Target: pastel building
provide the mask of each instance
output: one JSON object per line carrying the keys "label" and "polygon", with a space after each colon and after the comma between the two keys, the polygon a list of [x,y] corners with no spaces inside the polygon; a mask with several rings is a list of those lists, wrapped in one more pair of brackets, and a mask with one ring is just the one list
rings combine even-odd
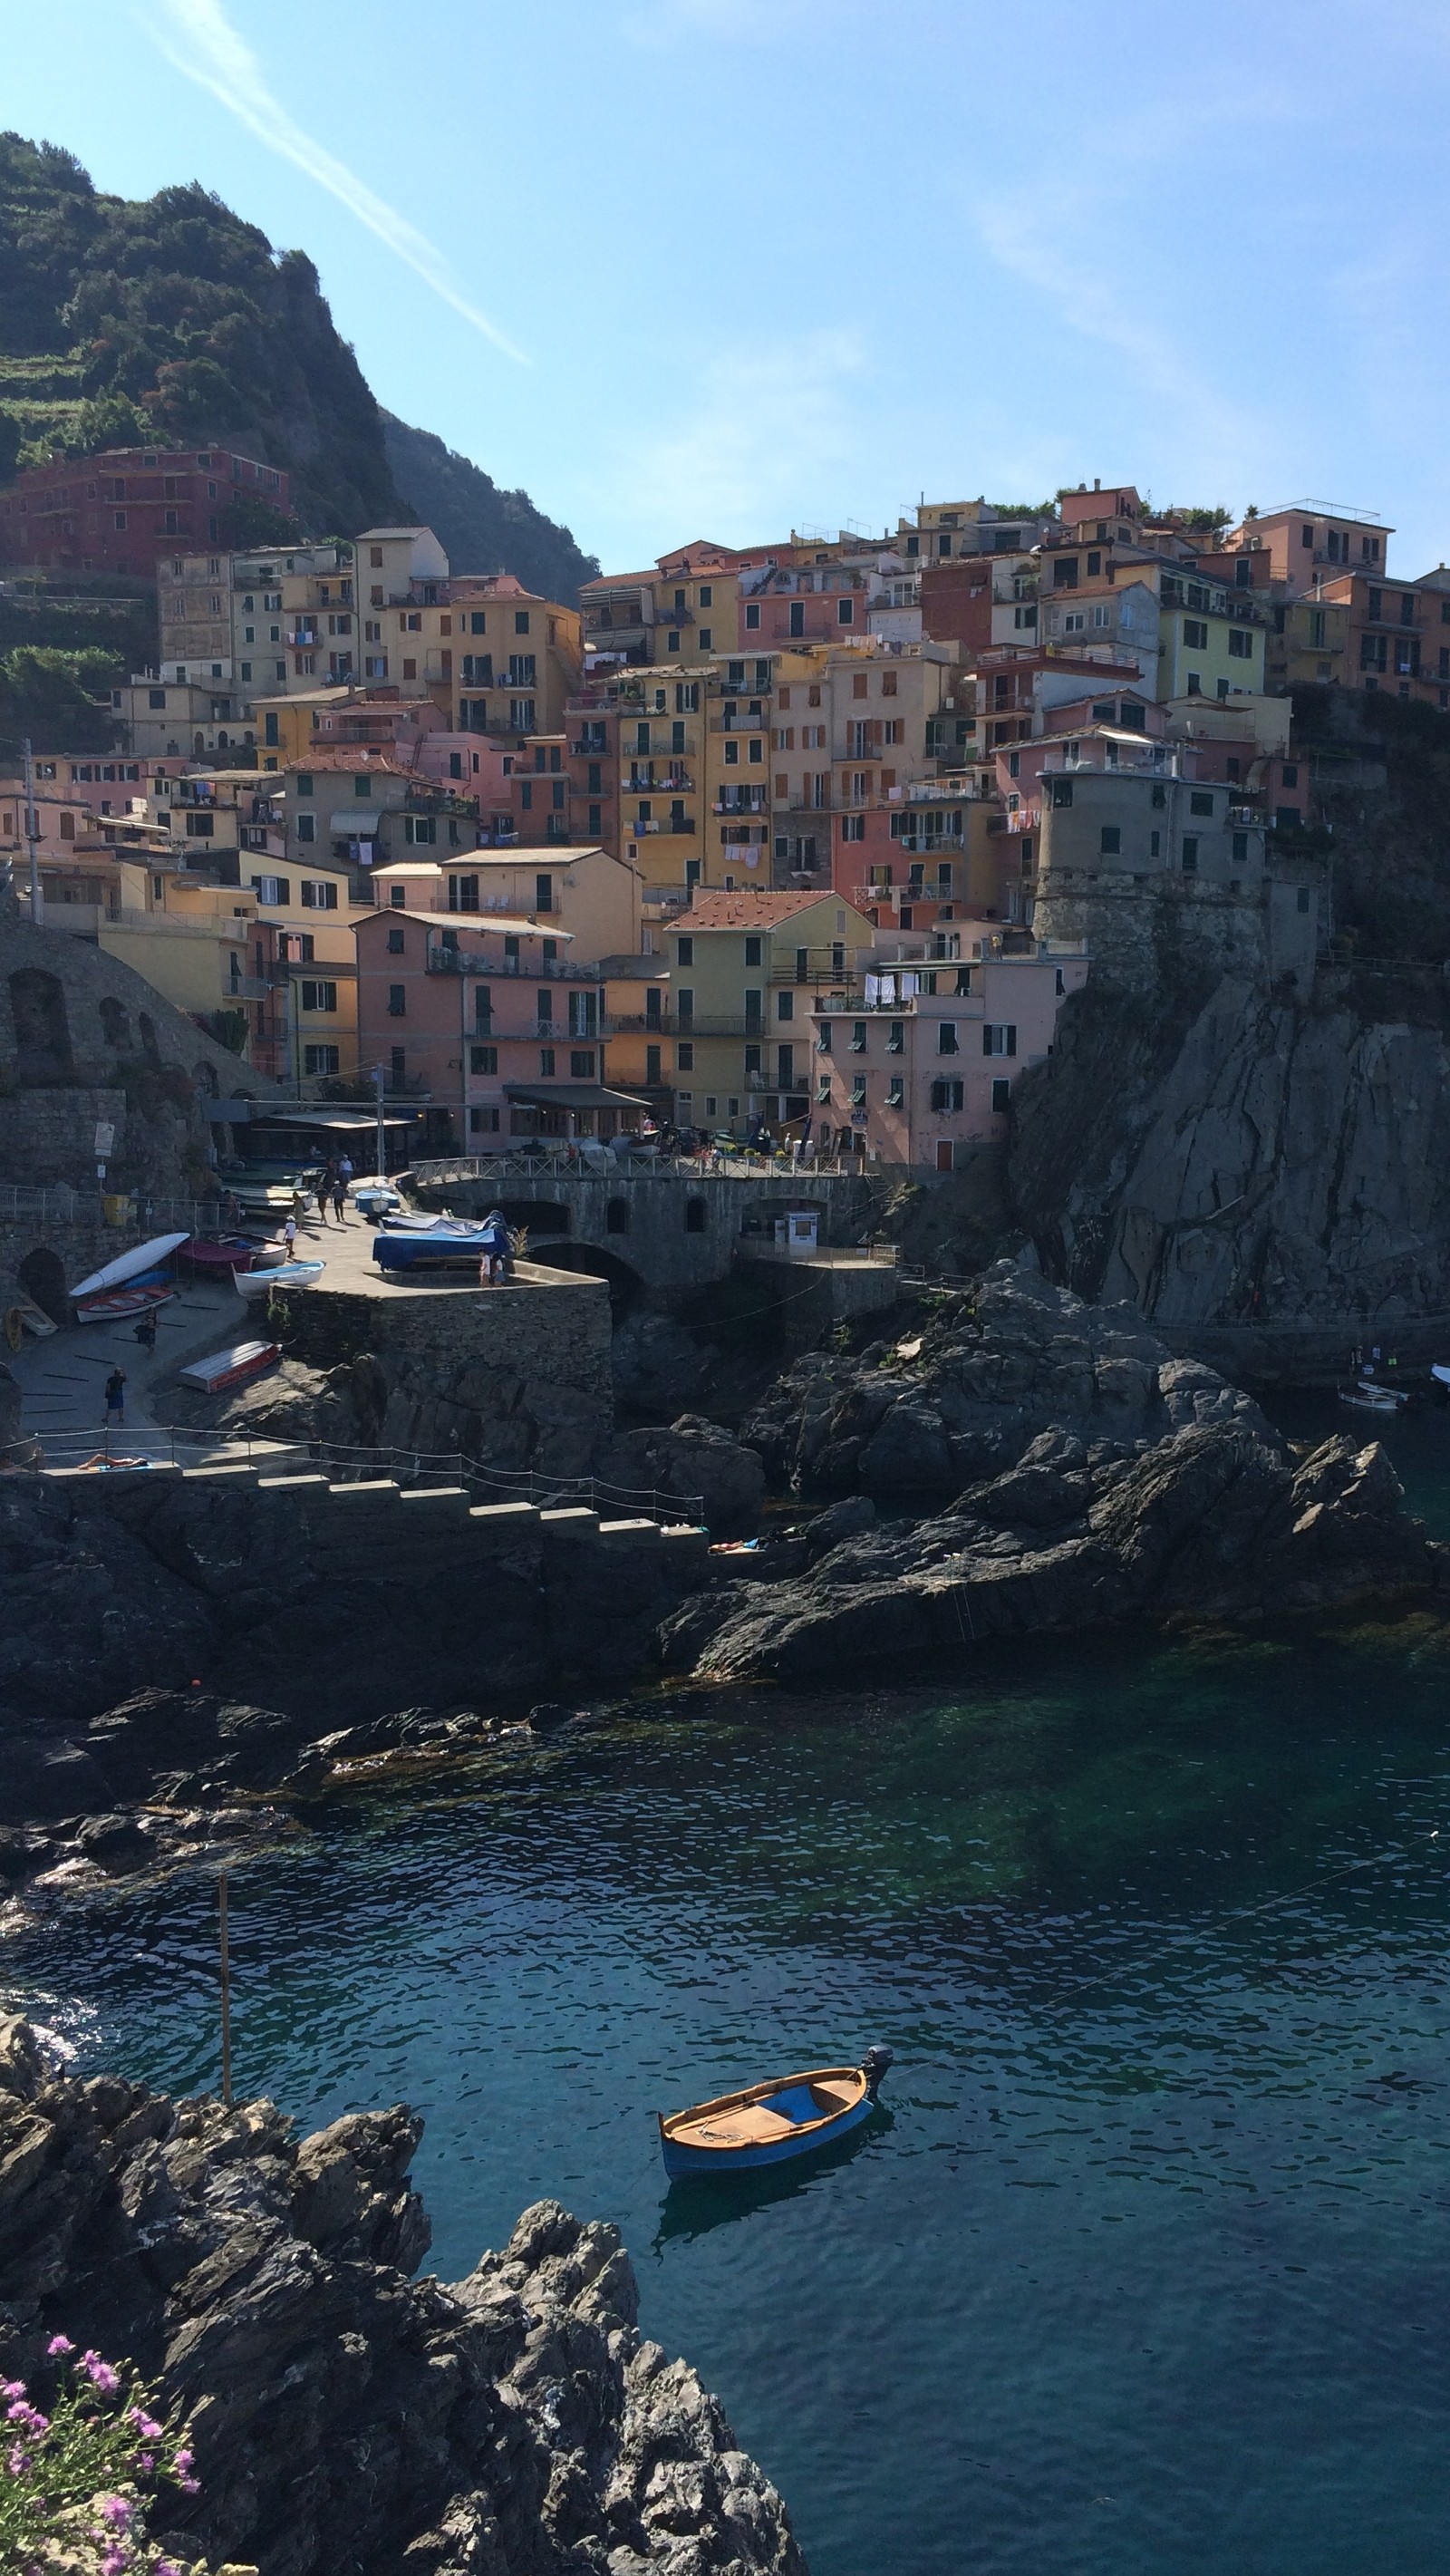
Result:
{"label": "pastel building", "polygon": [[[817,1145],[824,1152],[868,1154],[881,1162],[949,1172],[981,1146],[1006,1141],[1014,1082],[1023,1070],[1047,1057],[1062,1001],[1086,981],[1089,961],[1081,947],[1057,953],[1034,945],[1020,953],[1005,952],[1001,933],[982,931],[956,934],[950,942],[887,941],[860,956],[853,988],[813,1005],[812,1103]],[[948,945],[953,953],[940,959],[931,952]]]}
{"label": "pastel building", "polygon": [[1286,584],[1290,597],[1301,597],[1352,568],[1373,579],[1386,570],[1389,538],[1395,531],[1375,515],[1340,511],[1320,502],[1302,501],[1247,518],[1226,534],[1226,548],[1266,552],[1273,581]]}
{"label": "pastel building", "polygon": [[740,1132],[759,1119],[773,1126],[800,1125],[810,1119],[811,1007],[820,993],[846,987],[854,975],[857,951],[871,944],[873,927],[857,908],[827,890],[795,893],[740,888],[701,892],[665,935],[662,947],[669,967],[676,1114],[683,1125],[729,1126]]}
{"label": "pastel building", "polygon": [[[356,926],[360,1046],[363,1068],[382,1065],[390,1089],[426,1096],[434,1110],[448,1113],[458,1146],[485,1155],[526,1139],[605,1138],[640,1121],[643,1104],[605,1085],[602,1070],[604,985],[598,961],[575,963],[571,934],[523,916],[443,914],[390,900]],[[406,878],[391,893],[408,893]]]}

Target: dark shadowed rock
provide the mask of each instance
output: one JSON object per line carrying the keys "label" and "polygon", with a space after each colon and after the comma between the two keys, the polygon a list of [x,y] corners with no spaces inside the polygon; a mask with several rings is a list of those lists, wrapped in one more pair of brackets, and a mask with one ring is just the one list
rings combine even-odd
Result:
{"label": "dark shadowed rock", "polygon": [[423,2124],[403,2108],[347,2116],[299,2145],[272,2104],[173,2100],[114,2075],[54,2078],[25,2023],[0,2022],[0,2368],[46,2392],[50,2333],[132,2356],[186,2421],[203,2490],[164,2542],[173,2557],[250,2560],[267,2576],[594,2576],[806,2576],[783,2504],[688,2366],[640,2339],[635,2274],[613,2225],[581,2223],[551,2200],[526,2210],[507,2245],[453,2286],[409,2277],[429,2242],[427,2215],[406,2176]]}

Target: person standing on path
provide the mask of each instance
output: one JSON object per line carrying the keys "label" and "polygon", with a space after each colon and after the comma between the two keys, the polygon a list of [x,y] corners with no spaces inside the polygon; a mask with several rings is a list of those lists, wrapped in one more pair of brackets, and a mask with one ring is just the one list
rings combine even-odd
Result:
{"label": "person standing on path", "polygon": [[316,1195],[320,1222],[326,1226],[328,1205],[333,1192],[335,1177],[335,1167],[330,1157],[317,1182]]}
{"label": "person standing on path", "polygon": [[154,1354],[157,1337],[156,1309],[150,1308],[134,1328],[134,1337],[149,1357]]}
{"label": "person standing on path", "polygon": [[[349,1155],[345,1151],[337,1166],[345,1195],[354,1177],[354,1166]],[[379,1174],[380,1181],[383,1175]]]}
{"label": "person standing on path", "polygon": [[339,1227],[345,1222],[345,1209],[347,1184],[340,1166],[333,1176],[331,1197],[333,1209]]}
{"label": "person standing on path", "polygon": [[283,1240],[286,1258],[289,1262],[295,1257],[297,1229],[297,1220],[295,1212],[289,1214],[283,1229]]}
{"label": "person standing on path", "polygon": [[126,1374],[116,1366],[105,1383],[104,1398],[103,1427],[108,1427],[113,1420],[124,1428],[124,1413]]}

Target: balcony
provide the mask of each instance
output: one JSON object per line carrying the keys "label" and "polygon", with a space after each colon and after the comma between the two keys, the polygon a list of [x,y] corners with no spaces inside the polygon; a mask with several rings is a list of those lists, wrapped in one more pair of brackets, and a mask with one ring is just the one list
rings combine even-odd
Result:
{"label": "balcony", "polygon": [[689,817],[668,817],[641,821],[625,818],[622,828],[630,837],[654,835],[674,836],[693,835],[696,828],[694,819]]}
{"label": "balcony", "polygon": [[466,975],[538,981],[549,979],[599,984],[598,969],[591,965],[576,965],[564,960],[524,960],[520,958],[498,958],[466,949],[435,946],[428,949],[424,970],[430,974]]}
{"label": "balcony", "polygon": [[[600,1035],[606,1038],[619,1035],[640,1035],[653,1038],[678,1034],[677,1015],[664,1010],[659,1016],[652,1018],[646,1014],[605,1014],[600,1025]],[[687,1026],[686,1035],[693,1032]]]}
{"label": "balcony", "polygon": [[767,729],[772,719],[767,713],[758,715],[744,714],[732,718],[712,717],[707,720],[711,734],[759,733]]}
{"label": "balcony", "polygon": [[769,810],[769,800],[764,787],[732,797],[720,797],[713,802],[712,810],[715,814],[727,817],[763,817]]}

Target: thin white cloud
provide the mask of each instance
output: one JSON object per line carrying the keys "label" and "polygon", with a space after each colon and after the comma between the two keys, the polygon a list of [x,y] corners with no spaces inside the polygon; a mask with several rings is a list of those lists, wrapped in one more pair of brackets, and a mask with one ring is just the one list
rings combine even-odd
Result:
{"label": "thin white cloud", "polygon": [[526,356],[489,317],[466,299],[452,283],[440,253],[428,239],[302,129],[270,92],[255,56],[229,23],[218,0],[160,0],[161,18],[146,13],[144,23],[173,67],[219,102],[271,151],[296,167],[333,196],[467,322],[517,364],[530,364]]}
{"label": "thin white cloud", "polygon": [[[728,543],[758,541],[766,519],[820,508],[810,498],[835,476],[851,445],[848,384],[864,370],[864,349],[850,333],[825,330],[795,341],[723,351],[708,359],[697,376],[695,397],[676,432],[618,458],[619,482],[632,496],[630,515],[637,518],[639,494],[646,494],[659,548],[704,536]],[[779,525],[763,528],[766,535],[783,534]]]}

